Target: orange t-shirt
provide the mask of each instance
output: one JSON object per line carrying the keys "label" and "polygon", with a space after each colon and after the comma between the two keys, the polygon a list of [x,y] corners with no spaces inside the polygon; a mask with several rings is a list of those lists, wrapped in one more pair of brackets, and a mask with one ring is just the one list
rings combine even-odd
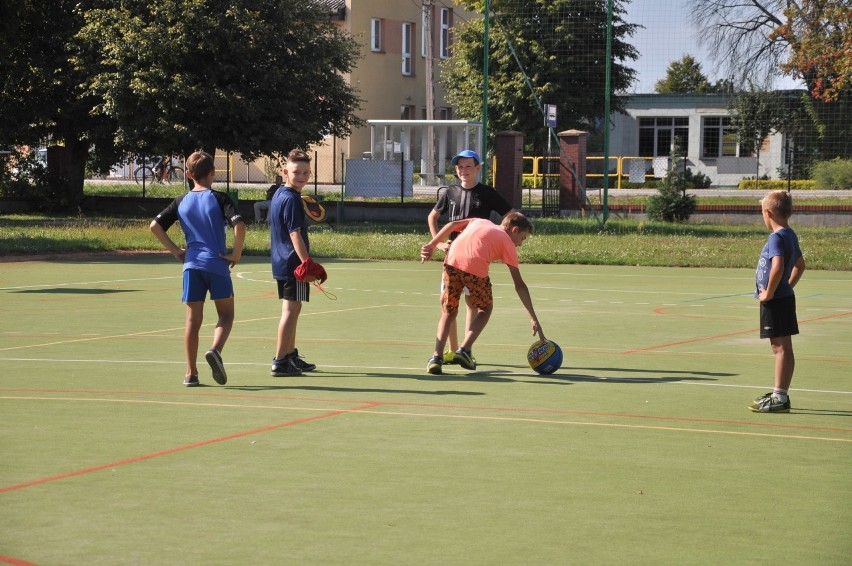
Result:
{"label": "orange t-shirt", "polygon": [[490,263],[499,260],[510,267],[518,267],[518,261],[517,248],[505,230],[501,227],[486,219],[473,219],[463,230],[458,237],[453,240],[451,244],[445,260],[446,264],[479,277],[488,277]]}

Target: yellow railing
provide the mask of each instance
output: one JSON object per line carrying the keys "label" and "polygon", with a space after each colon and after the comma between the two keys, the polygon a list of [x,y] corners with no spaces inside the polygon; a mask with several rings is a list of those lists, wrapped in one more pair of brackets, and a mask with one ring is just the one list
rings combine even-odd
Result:
{"label": "yellow railing", "polygon": [[[544,185],[543,181],[548,177],[559,179],[559,173],[545,173],[546,161],[551,161],[557,164],[555,168],[558,170],[559,157],[538,156],[530,157],[525,156],[523,177],[524,181],[532,181],[532,188],[538,188]],[[626,169],[624,165],[632,160],[653,161],[653,157],[625,156],[610,156],[609,161],[615,161],[615,171],[609,173],[610,180],[615,176],[617,190],[622,188],[622,181],[629,178],[629,164]],[[604,173],[587,173],[586,177],[603,177]],[[588,156],[586,160],[603,160],[602,156]],[[653,172],[645,172],[643,179],[654,178]],[[492,166],[492,171],[496,171],[496,164]],[[647,170],[647,166],[643,169]]]}

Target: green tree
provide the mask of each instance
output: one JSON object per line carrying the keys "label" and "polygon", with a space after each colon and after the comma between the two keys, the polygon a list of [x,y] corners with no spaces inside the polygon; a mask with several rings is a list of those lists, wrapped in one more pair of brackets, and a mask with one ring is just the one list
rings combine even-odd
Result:
{"label": "green tree", "polygon": [[[524,70],[533,86],[534,94],[542,104],[556,104],[560,128],[600,129],[603,123],[605,87],[606,33],[606,2],[589,2],[585,0],[551,0],[547,2],[516,2],[505,0],[491,0],[488,113],[490,134],[503,130],[523,131],[527,144],[541,147],[546,139],[542,113],[537,106],[524,77]],[[482,106],[484,18],[477,18],[456,27],[451,56],[441,77],[450,102],[457,106],[460,116],[466,119],[480,119]],[[624,2],[614,1],[611,82],[611,93],[625,92],[637,74],[626,62],[637,59],[638,53],[625,40],[635,32],[636,26],[624,22]],[[483,13],[483,0],[458,0],[459,4],[467,9]],[[612,109],[619,112],[625,101],[613,96]],[[525,68],[519,69],[515,54]]]}
{"label": "green tree", "polygon": [[701,69],[701,65],[692,55],[684,55],[680,60],[671,62],[667,68],[666,77],[656,82],[655,91],[662,94],[699,93],[714,92],[714,88],[703,73]]}
{"label": "green tree", "polygon": [[737,127],[737,133],[741,146],[753,150],[756,156],[755,184],[759,177],[760,149],[766,137],[773,131],[782,131],[787,123],[787,113],[785,109],[784,96],[782,92],[760,90],[751,85],[749,89],[736,92],[732,99],[732,107],[731,124]]}
{"label": "green tree", "polygon": [[187,154],[197,148],[230,150],[251,158],[263,155],[273,156],[297,146],[305,147],[329,134],[344,136],[361,121],[352,114],[358,107],[357,95],[343,78],[359,56],[357,44],[330,21],[327,11],[320,3],[297,0],[55,0],[4,2],[1,14],[13,14],[0,39],[0,114],[17,118],[0,122],[0,142],[14,144],[48,140],[63,147],[68,171],[65,202],[72,205],[81,200],[85,165],[101,171],[127,152]]}

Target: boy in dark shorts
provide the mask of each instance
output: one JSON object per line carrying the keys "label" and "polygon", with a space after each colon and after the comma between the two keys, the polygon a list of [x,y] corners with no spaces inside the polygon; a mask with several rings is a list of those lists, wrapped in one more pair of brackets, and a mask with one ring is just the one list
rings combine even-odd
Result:
{"label": "boy in dark shorts", "polygon": [[300,193],[311,177],[310,157],[302,150],[293,150],[288,155],[284,170],[285,184],[273,196],[268,215],[271,237],[271,252],[272,272],[278,287],[278,295],[282,302],[282,312],[278,328],[276,352],[271,369],[271,376],[293,376],[316,369],[316,365],[307,362],[301,358],[295,346],[297,325],[303,302],[309,302],[309,281],[297,281],[294,271],[303,262],[309,258],[308,222]]}
{"label": "boy in dark shorts", "polygon": [[[497,213],[501,218],[512,209],[511,205],[492,187],[478,181],[481,170],[481,159],[478,153],[470,149],[462,151],[452,159],[451,163],[454,167],[460,183],[449,186],[441,195],[426,219],[433,237],[439,232],[439,220],[442,214],[447,214],[449,222],[471,218],[489,219],[493,213]],[[448,336],[449,350],[443,353],[444,363],[456,363],[454,352],[458,349],[457,323],[453,319]],[[468,298],[469,294],[466,289],[465,294],[467,305],[465,331],[469,330],[473,311]],[[459,232],[452,232],[447,242],[440,242],[436,248],[446,252]]]}
{"label": "boy in dark shorts", "polygon": [[[218,316],[213,342],[205,357],[211,368],[214,380],[222,386],[228,381],[221,354],[234,322],[234,291],[229,268],[237,264],[241,258],[246,232],[245,223],[227,194],[209,189],[215,177],[215,166],[212,156],[203,152],[195,152],[186,160],[187,175],[194,183],[194,188],[176,199],[152,221],[149,228],[174,257],[183,263],[183,301],[186,305],[185,350],[187,367],[184,385],[190,387],[199,385],[196,361],[205,300],[208,293],[215,304]],[[178,220],[186,240],[186,250],[177,246],[165,232]],[[226,239],[224,227],[226,223],[234,229],[234,247],[232,253],[226,253]]]}
{"label": "boy in dark shorts", "polygon": [[442,315],[438,323],[435,349],[427,364],[427,373],[438,375],[442,373],[443,353],[452,322],[457,316],[461,294],[465,288],[469,289],[469,303],[474,312],[470,325],[459,348],[455,353],[455,359],[464,369],[475,370],[477,365],[472,356],[472,346],[487,324],[493,309],[493,298],[489,272],[490,263],[498,259],[507,265],[513,280],[515,289],[530,317],[533,334],[545,339],[533,307],[529,291],[520,274],[517,249],[532,232],[533,228],[529,220],[519,212],[512,211],[505,216],[499,226],[486,219],[468,219],[447,223],[421,251],[421,262],[429,260],[438,244],[453,232],[460,232],[447,252],[443,268]]}
{"label": "boy in dark shorts", "polygon": [[769,338],[774,357],[774,390],[754,400],[749,409],[754,412],[789,412],[791,405],[788,393],[794,372],[795,361],[791,336],[799,333],[797,321],[794,289],[805,269],[805,264],[797,236],[788,224],[792,211],[792,196],[783,190],[769,192],[761,201],[763,219],[766,227],[772,231],[760,255],[756,272],[756,285],[755,296],[760,302],[760,338]]}

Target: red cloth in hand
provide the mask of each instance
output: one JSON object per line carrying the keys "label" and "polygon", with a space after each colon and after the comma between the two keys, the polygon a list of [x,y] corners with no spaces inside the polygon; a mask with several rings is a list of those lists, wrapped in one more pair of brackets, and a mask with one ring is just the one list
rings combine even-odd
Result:
{"label": "red cloth in hand", "polygon": [[312,278],[309,282],[316,280],[321,284],[327,280],[327,274],[323,266],[316,262],[309,256],[293,271],[296,279],[301,282],[305,282],[307,278]]}

